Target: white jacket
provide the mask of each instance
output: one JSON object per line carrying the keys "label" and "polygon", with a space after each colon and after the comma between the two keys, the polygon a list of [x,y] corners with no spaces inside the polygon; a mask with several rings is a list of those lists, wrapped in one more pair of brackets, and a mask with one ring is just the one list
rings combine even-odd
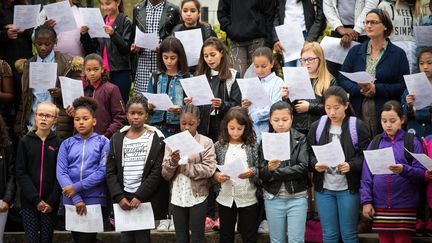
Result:
{"label": "white jacket", "polygon": [[[355,23],[354,30],[360,34],[360,35],[364,35],[364,21],[367,13],[371,10],[377,8],[378,4],[379,4],[379,0],[357,0],[355,6],[355,19],[354,17]],[[340,19],[337,6],[338,0],[323,0],[323,8],[324,14],[332,30],[336,30],[336,28],[343,25]]]}

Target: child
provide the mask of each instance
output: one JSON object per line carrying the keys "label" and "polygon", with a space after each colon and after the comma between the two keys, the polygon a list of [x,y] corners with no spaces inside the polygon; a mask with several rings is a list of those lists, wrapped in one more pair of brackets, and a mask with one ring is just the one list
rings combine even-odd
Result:
{"label": "child", "polygon": [[[12,144],[8,137],[8,133],[5,121],[3,119],[0,115],[0,181],[2,182],[0,185],[0,214],[2,214],[0,217],[7,217],[8,211],[11,205],[14,201],[15,194],[16,190],[15,175],[15,161],[13,161],[14,153]],[[3,242],[3,236],[4,230],[6,223],[6,219],[0,223],[0,242]]]}
{"label": "child", "polygon": [[[210,178],[212,177],[216,169],[215,152],[213,143],[211,139],[198,133],[197,129],[200,122],[200,112],[198,107],[189,104],[182,107],[180,115],[180,127],[181,131],[189,131],[196,141],[204,147],[204,151],[198,154],[189,155],[187,164],[179,165],[180,157],[179,151],[173,151],[166,145],[165,152],[162,168],[162,176],[167,180],[172,181],[171,202],[172,209],[176,234],[176,242],[181,243],[188,243],[190,238],[190,242],[205,242],[204,226],[206,215],[206,200],[208,195],[211,182]],[[191,232],[191,236],[189,236],[189,229]]]}
{"label": "child", "polygon": [[53,103],[45,101],[36,105],[34,120],[34,128],[19,141],[16,162],[16,171],[17,181],[21,191],[21,212],[24,229],[28,242],[52,242],[54,228],[56,220],[57,210],[61,193],[60,187],[56,179],[56,165],[59,148],[61,141],[51,129],[58,119],[59,110]]}
{"label": "child", "polygon": [[301,134],[291,127],[292,123],[292,109],[290,105],[283,101],[278,101],[270,107],[269,132],[281,133],[290,132],[291,159],[287,161],[274,160],[268,161],[264,159],[262,144],[259,149],[259,176],[262,181],[265,207],[269,228],[270,238],[272,242],[284,242],[288,233],[288,242],[303,242],[304,240],[307,209],[307,195],[308,179],[307,175],[308,161],[308,153],[306,139],[305,135]]}
{"label": "child", "polygon": [[[109,150],[109,140],[105,137],[96,133],[93,128],[96,124],[96,112],[98,105],[97,100],[87,97],[80,97],[73,102],[74,116],[74,126],[77,131],[75,135],[64,141],[61,145],[57,162],[57,179],[63,191],[63,204],[68,205],[75,205],[76,211],[80,216],[86,214],[86,205],[100,204],[104,208],[106,205],[106,201],[105,166]],[[71,232],[75,242],[95,242],[97,233],[93,233]]]}
{"label": "child", "polygon": [[73,130],[72,119],[66,112],[63,107],[60,82],[57,78],[56,87],[49,90],[29,87],[30,79],[29,67],[31,62],[38,62],[57,63],[57,76],[66,76],[73,79],[79,79],[82,66],[82,58],[78,57],[72,58],[62,53],[53,51],[53,48],[57,41],[57,35],[53,28],[47,25],[43,25],[36,28],[35,33],[35,45],[37,54],[28,60],[23,61],[19,61],[18,66],[23,65],[23,72],[21,81],[22,91],[21,103],[18,111],[15,126],[15,133],[17,137],[22,137],[33,126],[34,122],[35,108],[40,102],[47,101],[53,102],[59,108],[59,112],[55,128],[57,134],[60,138],[65,139],[72,135]]}
{"label": "child", "polygon": [[216,172],[213,177],[217,182],[221,184],[221,189],[216,200],[219,205],[220,227],[220,242],[229,242],[233,243],[235,238],[235,227],[237,219],[237,214],[239,215],[238,228],[241,234],[243,242],[256,242],[257,225],[258,215],[258,201],[256,195],[257,188],[254,183],[258,181],[258,147],[255,141],[255,135],[253,129],[252,122],[247,113],[247,110],[239,107],[233,107],[227,113],[221,125],[221,132],[219,141],[215,144],[216,158],[217,162],[221,165],[230,163],[239,158],[246,169],[244,173],[240,174],[238,178],[245,179],[239,183],[235,183],[226,175],[220,172]]}
{"label": "child", "polygon": [[[267,47],[260,47],[255,50],[252,58],[254,69],[264,88],[263,92],[268,96],[272,104],[276,102],[281,100],[281,88],[284,84],[283,80],[275,74],[278,68],[278,64],[273,56],[272,50]],[[249,109],[249,114],[252,118],[255,132],[257,136],[257,141],[260,142],[261,140],[261,132],[268,132],[269,110],[270,107],[256,108],[249,108],[252,103],[247,99],[243,99],[241,105],[245,108]]]}
{"label": "child", "polygon": [[329,167],[319,162],[311,150],[310,167],[313,171],[313,179],[317,209],[320,216],[323,233],[323,238],[324,242],[338,242],[341,235],[343,242],[358,242],[357,233],[357,229],[359,206],[359,192],[361,171],[364,157],[362,152],[367,146],[370,140],[370,133],[368,129],[361,120],[349,116],[349,111],[350,107],[347,93],[341,87],[335,86],[331,86],[323,95],[324,108],[327,115],[322,117],[319,121],[313,123],[308,135],[308,143],[311,145],[323,145],[335,141],[339,141],[342,147],[346,161],[341,163],[336,167]]}
{"label": "child", "polygon": [[311,125],[323,115],[325,114],[324,105],[322,101],[322,97],[325,91],[331,86],[336,84],[335,78],[328,72],[323,50],[318,42],[307,43],[302,49],[300,61],[302,66],[307,68],[312,86],[314,90],[316,98],[311,100],[300,100],[290,101],[288,97],[289,90],[287,86],[283,86],[281,93],[283,100],[290,102],[294,106],[293,123],[293,128],[304,134],[308,133]]}
{"label": "child", "polygon": [[[147,100],[143,95],[138,95],[130,99],[126,105],[127,117],[130,126],[126,126],[114,134],[110,142],[110,152],[107,164],[107,182],[110,193],[114,203],[118,203],[123,210],[132,210],[138,207],[141,202],[151,202],[154,214],[156,219],[166,218],[168,208],[168,200],[169,190],[168,183],[164,181],[161,175],[161,167],[165,145],[163,141],[164,137],[161,131],[144,123],[148,117],[148,105]],[[121,232],[121,242],[150,242],[150,230]]]}
{"label": "child", "polygon": [[12,130],[14,121],[13,117],[12,108],[15,94],[13,86],[13,75],[10,65],[5,61],[0,59],[0,114],[3,118],[6,125],[8,131]]}
{"label": "child", "polygon": [[[360,194],[363,207],[363,216],[374,220],[372,227],[373,231],[378,232],[380,242],[411,242],[411,234],[415,231],[416,211],[419,199],[419,194],[417,186],[424,178],[425,170],[419,162],[412,158],[411,159],[406,156],[405,149],[408,147],[406,141],[409,134],[402,130],[401,127],[405,119],[400,103],[393,100],[385,103],[382,108],[381,113],[381,124],[384,132],[376,136],[372,141],[368,148],[371,150],[392,147],[396,162],[396,164],[388,167],[393,174],[377,175],[372,175],[366,162],[363,165]],[[415,136],[411,136],[410,142],[413,149],[412,153],[423,153],[422,145]]]}
{"label": "child", "polygon": [[99,0],[101,9],[102,9],[105,15],[105,31],[109,36],[111,38],[91,38],[88,32],[89,28],[86,26],[82,26],[80,31],[81,35],[80,39],[86,53],[86,54],[97,53],[102,57],[105,70],[109,74],[110,80],[113,84],[117,85],[120,90],[124,103],[126,103],[129,97],[130,89],[132,80],[131,76],[130,55],[130,48],[132,41],[132,24],[128,17],[124,14],[123,1],[121,0]]}
{"label": "child", "polygon": [[103,66],[103,60],[98,54],[90,54],[85,57],[84,64],[84,69],[85,77],[83,81],[85,96],[94,98],[98,104],[98,108],[95,112],[95,117],[98,121],[95,126],[95,132],[108,138],[109,138],[126,123],[126,114],[125,116],[123,101],[121,97],[120,92],[117,86],[109,82],[109,78]]}
{"label": "child", "polygon": [[[240,105],[241,99],[241,95],[239,87],[236,81],[238,75],[237,71],[229,68],[229,57],[221,41],[214,37],[211,37],[205,41],[202,47],[198,65],[195,74],[197,76],[205,74],[207,77],[215,98],[211,100],[212,105],[200,106],[200,123],[198,129],[199,132],[210,138],[215,142],[217,141],[219,133],[219,127],[220,123],[223,119],[225,113],[232,107]],[[185,97],[185,103],[191,103],[193,98],[194,97]]]}
{"label": "child", "polygon": [[[148,83],[148,93],[166,93],[168,95],[175,106],[170,108],[168,111],[154,111],[150,118],[149,123],[155,126],[162,131],[166,138],[179,132],[180,132],[179,119],[179,115],[182,104],[183,106],[184,92],[180,80],[190,76],[188,71],[187,58],[182,44],[176,37],[167,37],[160,45],[157,60],[159,72],[153,74],[151,79]],[[153,104],[149,103],[152,109],[154,108]]]}

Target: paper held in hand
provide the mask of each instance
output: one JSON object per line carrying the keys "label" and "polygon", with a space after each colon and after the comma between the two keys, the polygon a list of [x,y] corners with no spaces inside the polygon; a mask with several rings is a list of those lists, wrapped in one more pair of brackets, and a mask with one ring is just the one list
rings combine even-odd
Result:
{"label": "paper held in hand", "polygon": [[365,158],[367,164],[369,169],[373,175],[386,174],[393,174],[393,173],[389,168],[390,165],[395,165],[396,163],[392,147],[387,147],[387,148],[372,150],[365,150],[363,151]]}
{"label": "paper held in hand", "polygon": [[332,62],[337,63],[342,65],[350,49],[354,46],[359,44],[358,42],[352,41],[349,48],[345,48],[340,45],[341,38],[337,38],[328,36],[325,36],[320,43],[321,46],[324,52],[325,59]]}
{"label": "paper held in hand", "polygon": [[320,145],[312,146],[313,151],[317,160],[317,162],[325,165],[329,167],[336,167],[340,164],[344,162],[345,162],[345,155],[340,142],[339,140],[336,140],[324,145]]}
{"label": "paper held in hand", "polygon": [[203,105],[207,105],[212,104],[211,101],[214,97],[214,95],[210,87],[207,77],[205,75],[201,75],[199,76],[182,79],[180,81],[184,91],[188,97],[192,98],[192,104],[196,106]]}
{"label": "paper held in hand", "polygon": [[354,82],[358,83],[359,84],[367,84],[371,83],[376,80],[375,78],[368,73],[364,71],[350,73],[339,71],[342,75]]}
{"label": "paper held in hand", "polygon": [[201,51],[201,48],[203,44],[203,40],[201,28],[196,28],[198,29],[193,29],[189,30],[174,32],[175,37],[179,39],[183,45],[187,58],[188,65],[189,67],[196,66],[198,63]]}
{"label": "paper held in hand", "polygon": [[155,106],[154,110],[166,111],[170,108],[175,106],[174,105],[169,97],[166,93],[161,93],[157,94],[144,92],[142,94],[147,98],[149,103],[151,103]]}
{"label": "paper held in hand", "polygon": [[282,25],[274,27],[281,45],[284,50],[283,51],[284,62],[287,62],[299,59],[301,56],[300,54],[304,44],[304,39],[303,32],[299,23],[297,22],[291,22],[287,24]]}
{"label": "paper held in hand", "polygon": [[235,183],[241,182],[243,180],[238,177],[238,176],[243,173],[246,172],[247,168],[248,167],[245,167],[242,160],[238,158],[233,161],[230,161],[226,163],[223,165],[217,165],[217,167],[220,171],[222,173],[230,177],[230,181],[231,180]]}
{"label": "paper held in hand", "polygon": [[65,220],[66,230],[80,232],[88,233],[92,233],[103,232],[103,221],[102,216],[101,205],[86,205],[87,212],[86,215],[78,215],[76,211],[76,207],[73,205],[65,205],[66,215]]}
{"label": "paper held in hand", "polygon": [[34,62],[30,62],[29,71],[29,87],[31,88],[48,89],[54,88],[56,87],[57,75],[57,63],[52,63]]}
{"label": "paper held in hand", "polygon": [[62,93],[63,106],[65,109],[70,105],[72,105],[73,101],[78,98],[82,96],[84,96],[83,84],[81,80],[76,80],[68,78],[69,77],[59,76]]}
{"label": "paper held in hand", "polygon": [[425,154],[418,154],[409,152],[405,147],[405,149],[406,151],[411,154],[414,158],[415,159],[423,165],[428,171],[432,171],[432,159]]}
{"label": "paper held in hand", "polygon": [[290,101],[301,100],[311,99],[315,99],[315,93],[312,87],[308,72],[306,67],[283,67],[283,72],[285,83],[288,87],[289,94],[288,94]]}
{"label": "paper held in hand", "polygon": [[254,78],[237,79],[237,83],[239,86],[242,95],[242,99],[248,99],[251,103],[251,107],[255,107],[259,108],[266,107],[271,105],[271,101],[263,86],[260,81],[257,77],[252,77]]}
{"label": "paper held in hand", "polygon": [[54,3],[43,6],[47,16],[47,19],[52,19],[56,21],[54,28],[55,29],[57,33],[70,31],[78,29],[78,27],[71,7],[69,1],[63,1],[55,3]]}
{"label": "paper held in hand", "polygon": [[105,28],[105,23],[102,16],[99,8],[79,8],[79,9],[83,23],[83,25],[87,26],[90,30],[88,32],[91,38],[110,38],[110,37],[105,31],[104,26]]}
{"label": "paper held in hand", "polygon": [[13,24],[15,29],[24,30],[29,29],[38,26],[37,20],[38,18],[41,5],[37,4],[38,5],[15,5],[14,8]]}
{"label": "paper held in hand", "polygon": [[415,109],[419,110],[428,106],[432,105],[432,86],[424,72],[420,73],[419,73],[408,75],[404,75],[405,84],[406,84],[409,94],[414,94],[415,98],[414,103]]}
{"label": "paper held in hand", "polygon": [[165,139],[164,140],[165,144],[173,151],[179,150],[180,152],[180,157],[182,158],[186,157],[190,155],[196,154],[201,152],[204,151],[204,147],[196,141],[194,137],[191,135],[189,131],[185,131],[171,136]]}
{"label": "paper held in hand", "polygon": [[113,204],[114,215],[115,219],[115,231],[117,232],[134,231],[139,230],[154,229],[155,227],[154,216],[152,207],[150,202],[145,203],[141,203],[137,209],[133,209],[125,211],[117,204]]}
{"label": "paper held in hand", "polygon": [[286,160],[290,160],[291,151],[290,144],[290,132],[282,133],[272,133],[262,132],[262,144],[264,156],[264,159],[269,160],[267,161],[274,160],[278,160],[282,161]]}
{"label": "paper held in hand", "polygon": [[136,26],[135,36],[135,40],[134,42],[137,47],[143,48],[151,50],[156,50],[156,49],[159,45],[159,37],[157,32],[151,33],[144,33],[137,27]]}

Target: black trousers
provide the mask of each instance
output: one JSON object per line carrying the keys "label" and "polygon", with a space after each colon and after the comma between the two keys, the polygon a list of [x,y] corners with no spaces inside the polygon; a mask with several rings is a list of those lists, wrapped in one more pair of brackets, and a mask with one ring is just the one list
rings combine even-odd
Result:
{"label": "black trousers", "polygon": [[139,231],[135,231],[121,232],[121,243],[150,243],[150,230],[137,230]]}
{"label": "black trousers", "polygon": [[42,213],[34,208],[22,208],[21,211],[22,220],[25,233],[27,240],[27,242],[31,243],[48,242],[52,242],[53,238],[53,234],[56,221],[56,215],[57,209],[55,209],[50,213]]}
{"label": "black trousers", "polygon": [[[201,203],[192,207],[179,207],[175,205],[171,204],[175,230],[176,238],[176,243],[187,243],[191,242],[196,243],[200,243],[205,242],[205,235],[204,231],[206,212],[207,200]],[[189,230],[192,233],[189,237]]]}
{"label": "black trousers", "polygon": [[226,207],[219,204],[220,231],[220,243],[234,243],[235,239],[235,226],[237,219],[237,215],[239,216],[238,227],[243,243],[257,243],[256,235],[257,237],[257,220],[259,212],[258,208],[258,204],[254,204],[250,206],[238,208],[234,202],[232,207]]}

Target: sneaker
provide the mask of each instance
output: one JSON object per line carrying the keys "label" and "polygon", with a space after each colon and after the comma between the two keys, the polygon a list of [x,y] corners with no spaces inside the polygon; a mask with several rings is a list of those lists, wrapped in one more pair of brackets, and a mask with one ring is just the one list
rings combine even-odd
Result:
{"label": "sneaker", "polygon": [[213,230],[220,230],[220,218],[217,218],[214,222]]}
{"label": "sneaker", "polygon": [[165,232],[168,231],[170,224],[170,219],[163,219],[165,220],[160,220],[159,226],[157,227],[157,231],[161,232]]}
{"label": "sneaker", "polygon": [[210,217],[206,217],[205,222],[205,232],[208,232],[212,231],[215,223],[214,222]]}
{"label": "sneaker", "polygon": [[171,232],[175,232],[175,229],[173,217],[171,215],[171,219],[169,225],[168,231]]}
{"label": "sneaker", "polygon": [[268,224],[267,220],[263,220],[260,224],[258,228],[258,231],[256,232],[261,233],[268,233],[269,231]]}

